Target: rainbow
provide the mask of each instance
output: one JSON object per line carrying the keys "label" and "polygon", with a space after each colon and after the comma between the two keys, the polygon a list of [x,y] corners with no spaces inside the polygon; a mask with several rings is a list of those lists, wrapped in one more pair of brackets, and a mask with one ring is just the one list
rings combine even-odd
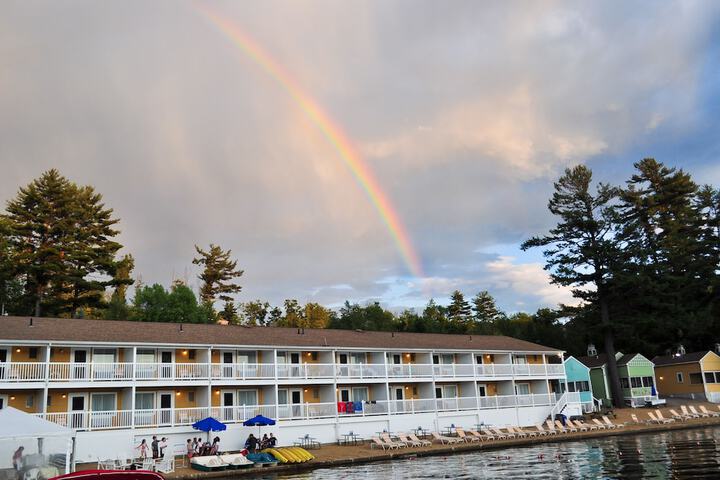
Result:
{"label": "rainbow", "polygon": [[198,2],[195,7],[236,46],[248,57],[272,77],[285,89],[300,108],[317,127],[336,151],[368,198],[381,218],[410,272],[416,277],[423,278],[422,265],[407,232],[390,200],[380,186],[369,167],[363,160],[339,125],[330,118],[310,95],[306,93],[292,76],[250,37],[246,34],[233,22],[221,16]]}

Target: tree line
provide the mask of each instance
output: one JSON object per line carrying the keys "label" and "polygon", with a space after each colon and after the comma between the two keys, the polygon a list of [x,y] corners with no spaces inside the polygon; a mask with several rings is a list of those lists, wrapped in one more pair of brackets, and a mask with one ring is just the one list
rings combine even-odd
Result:
{"label": "tree line", "polygon": [[[144,284],[134,273],[134,258],[129,254],[119,255],[124,246],[117,241],[119,221],[92,186],[79,186],[52,169],[19,190],[0,216],[0,305],[5,313],[25,315],[198,323],[225,322],[248,325],[498,335],[507,335],[567,350],[572,355],[583,355],[589,342],[603,347],[611,356],[614,351],[639,352],[650,357],[672,351],[682,344],[688,351],[711,348],[719,340],[720,314],[718,287],[720,267],[720,193],[714,186],[697,184],[688,173],[649,158],[636,163],[632,174],[621,186],[594,182],[592,171],[583,165],[567,169],[555,183],[548,207],[556,221],[550,231],[524,241],[522,249],[541,248],[546,260],[546,267],[554,283],[571,288],[580,306],[559,305],[532,313],[506,313],[499,310],[491,293],[482,290],[467,300],[462,292],[454,291],[447,306],[430,299],[424,308],[392,312],[375,302],[361,304],[347,302],[337,310],[291,298],[275,306],[261,299],[236,303],[243,273],[230,251],[213,244],[206,248],[195,247],[191,262],[200,268],[198,292],[194,292],[184,281],[175,281],[169,286]],[[135,292],[131,299],[127,293],[132,285]]]}

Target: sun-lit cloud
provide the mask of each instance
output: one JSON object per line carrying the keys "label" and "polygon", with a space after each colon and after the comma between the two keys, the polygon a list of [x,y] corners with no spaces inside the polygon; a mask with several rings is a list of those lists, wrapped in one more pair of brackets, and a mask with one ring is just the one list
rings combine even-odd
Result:
{"label": "sun-lit cloud", "polygon": [[[60,3],[4,2],[0,25],[0,201],[53,166],[75,181],[94,185],[120,218],[121,239],[146,283],[168,283],[176,275],[194,278],[193,244],[216,243],[232,250],[245,272],[240,300],[266,299],[278,305],[285,297],[336,305],[345,300],[378,300],[391,307],[423,306],[430,295],[441,300],[456,288],[468,295],[489,289],[509,312],[568,301],[567,292],[550,285],[539,259],[516,248],[525,238],[546,231],[554,222],[545,208],[554,180],[564,166],[587,162],[601,177],[621,182],[637,158],[650,155],[682,167],[691,160],[679,153],[690,140],[709,159],[718,148],[717,91],[712,89],[720,4],[709,2],[624,3],[367,1],[363,2],[304,1],[212,2],[215,8],[257,40],[339,124],[365,157],[408,229],[428,278],[413,279],[368,199],[326,140],[281,87],[233,47],[190,3],[74,0]],[[719,177],[713,162],[691,164],[701,183]]]}

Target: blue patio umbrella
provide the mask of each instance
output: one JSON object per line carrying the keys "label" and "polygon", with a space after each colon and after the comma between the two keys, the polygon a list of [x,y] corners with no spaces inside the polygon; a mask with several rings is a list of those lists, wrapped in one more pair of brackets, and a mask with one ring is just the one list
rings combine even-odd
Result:
{"label": "blue patio umbrella", "polygon": [[272,425],[276,424],[275,420],[265,417],[261,415],[258,415],[243,422],[243,426],[258,426],[258,438],[260,435],[260,427],[265,426]]}
{"label": "blue patio umbrella", "polygon": [[209,440],[209,435],[211,431],[223,431],[227,429],[227,426],[213,417],[208,417],[197,422],[192,425],[194,429],[206,432],[208,433],[208,442]]}

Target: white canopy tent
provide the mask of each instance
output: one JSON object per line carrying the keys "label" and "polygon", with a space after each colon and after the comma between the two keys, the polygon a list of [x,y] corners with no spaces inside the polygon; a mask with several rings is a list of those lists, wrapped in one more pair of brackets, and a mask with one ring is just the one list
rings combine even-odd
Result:
{"label": "white canopy tent", "polygon": [[0,462],[3,468],[20,445],[24,447],[26,456],[24,466],[26,470],[31,467],[41,468],[50,464],[50,458],[64,458],[65,474],[70,472],[70,462],[73,452],[75,432],[71,429],[26,413],[11,407],[0,408]]}

